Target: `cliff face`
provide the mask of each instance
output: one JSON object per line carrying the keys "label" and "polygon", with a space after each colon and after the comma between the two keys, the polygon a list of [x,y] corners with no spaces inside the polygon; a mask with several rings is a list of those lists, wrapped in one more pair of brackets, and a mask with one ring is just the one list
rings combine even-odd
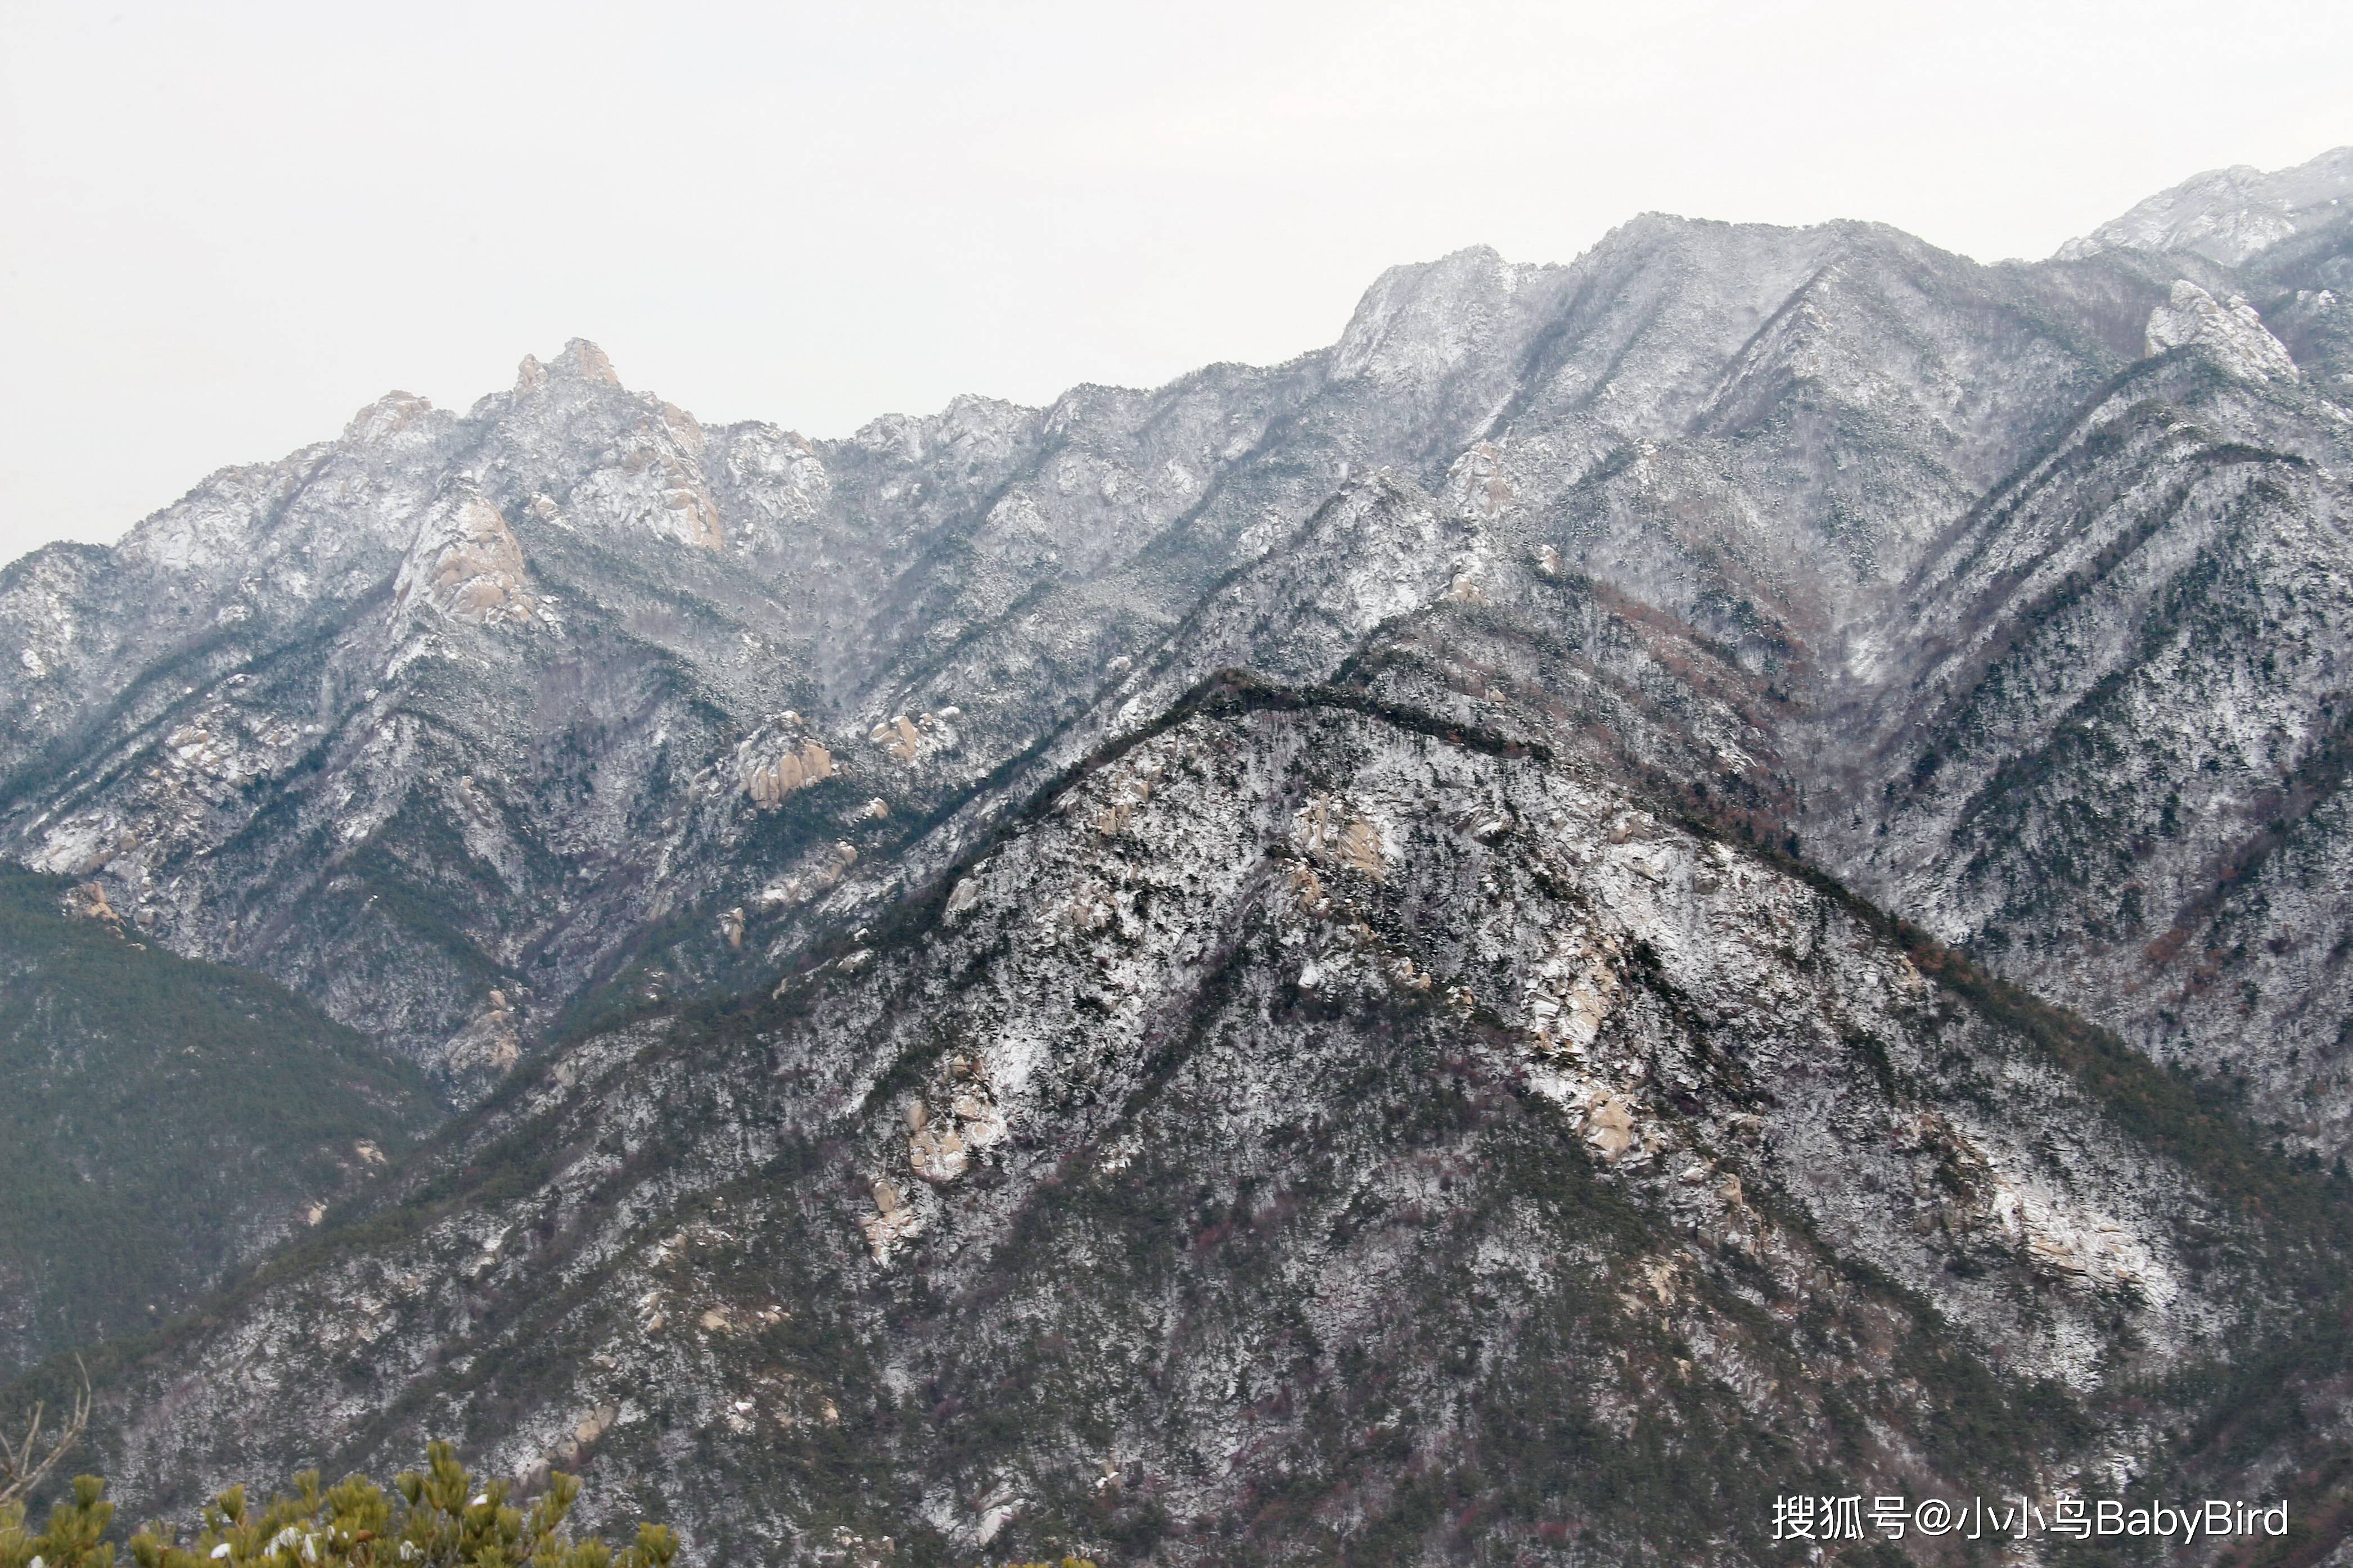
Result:
{"label": "cliff face", "polygon": [[[2041,263],[1982,267],[1868,224],[1787,230],[1641,217],[1568,266],[1516,266],[1479,249],[1384,275],[1333,348],[1271,369],[1217,365],[1153,393],[1083,386],[1040,410],[973,399],[822,442],[755,425],[707,429],[578,343],[460,416],[395,394],[284,464],[217,475],[110,551],[57,547],[0,574],[1,833],[13,857],[89,883],[148,941],[262,971],[431,1071],[460,1115],[359,1229],[280,1264],[140,1372],[111,1449],[144,1497],[314,1457],[389,1458],[427,1430],[464,1430],[517,1470],[594,1457],[610,1503],[680,1516],[707,1559],[879,1550],[880,1534],[964,1554],[1111,1542],[1123,1552],[1442,1555],[1458,1536],[1566,1560],[1628,1552],[1666,1473],[1715,1491],[1670,1557],[1755,1561],[1764,1488],[1809,1466],[1898,1490],[2192,1472],[2267,1483],[2306,1438],[2213,1448],[2219,1367],[2296,1338],[2329,1292],[2330,1197],[2279,1152],[2328,1164],[2344,1150],[2343,687],[2353,232],[2293,180],[2295,223],[2254,249],[2182,237],[2255,232],[2276,191],[2211,190]],[[2327,1432],[2329,1356],[2285,1350]],[[254,1370],[161,1393],[188,1359]]]}

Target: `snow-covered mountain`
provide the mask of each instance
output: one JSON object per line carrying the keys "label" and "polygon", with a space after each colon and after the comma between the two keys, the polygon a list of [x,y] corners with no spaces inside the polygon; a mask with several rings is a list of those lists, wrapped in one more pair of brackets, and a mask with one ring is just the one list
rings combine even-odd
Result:
{"label": "snow-covered mountain", "polygon": [[[755,424],[708,429],[577,342],[461,414],[393,394],[281,464],[220,473],[109,550],[53,546],[0,573],[0,844],[26,866],[79,879],[154,943],[260,971],[434,1074],[459,1114],[351,1228],[287,1258],[126,1373],[109,1452],[142,1497],[171,1497],[261,1466],[391,1456],[428,1430],[460,1432],[518,1473],[594,1457],[609,1505],[679,1517],[702,1559],[1036,1554],[1617,1558],[1689,1487],[1674,1561],[1766,1561],[1759,1489],[1782,1470],[1897,1492],[2150,1475],[2268,1486],[2327,1441],[2337,1365],[2306,1316],[2334,1297],[2352,994],[2343,904],[2353,349],[2350,149],[2276,176],[2200,176],[2042,263],[1982,266],[1867,223],[1796,230],[1641,216],[1561,267],[1469,251],[1383,275],[1334,346],[1278,367],[1213,366],[1154,392],[1082,386],[1041,410],[972,398],[823,442]],[[2308,1394],[2309,1426],[2250,1446],[2221,1432],[2256,1344]]]}
{"label": "snow-covered mountain", "polygon": [[2206,172],[2148,198],[2086,236],[2066,242],[2056,254],[2060,259],[2076,259],[2116,247],[2191,252],[2227,266],[2240,266],[2286,238],[2338,222],[2353,201],[2353,148],[2337,148],[2295,168],[2266,173],[2243,165]]}

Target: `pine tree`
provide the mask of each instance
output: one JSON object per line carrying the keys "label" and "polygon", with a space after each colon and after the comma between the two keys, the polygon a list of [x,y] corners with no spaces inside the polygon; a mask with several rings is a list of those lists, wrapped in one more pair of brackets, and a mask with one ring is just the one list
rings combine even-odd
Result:
{"label": "pine tree", "polygon": [[[400,1473],[390,1494],[368,1479],[356,1477],[324,1490],[315,1470],[297,1475],[293,1492],[256,1508],[240,1487],[225,1491],[205,1507],[195,1538],[184,1543],[176,1532],[151,1523],[127,1543],[136,1568],[667,1568],[680,1550],[674,1534],[659,1525],[639,1525],[634,1544],[617,1552],[599,1540],[574,1541],[564,1523],[579,1493],[578,1478],[557,1471],[528,1510],[510,1505],[505,1481],[476,1482],[446,1442],[429,1445],[426,1469]],[[77,1478],[69,1499],[53,1508],[45,1532],[30,1534],[21,1501],[0,1506],[0,1568],[114,1568],[117,1548],[105,1537],[116,1511],[98,1477]]]}

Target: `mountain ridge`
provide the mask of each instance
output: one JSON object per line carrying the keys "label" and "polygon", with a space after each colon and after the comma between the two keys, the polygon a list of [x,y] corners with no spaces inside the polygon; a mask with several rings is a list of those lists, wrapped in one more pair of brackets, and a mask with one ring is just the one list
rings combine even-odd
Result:
{"label": "mountain ridge", "polygon": [[[1989,268],[1867,222],[1791,230],[1648,216],[1567,264],[1512,264],[1483,247],[1384,272],[1334,344],[1276,366],[1211,365],[1158,389],[1073,388],[1040,410],[975,397],[818,442],[755,422],[704,426],[577,342],[459,416],[393,394],[280,464],[223,471],[111,552],[41,552],[0,572],[0,657],[17,649],[0,754],[0,839],[14,858],[96,887],[140,939],[261,970],[432,1075],[451,1120],[358,1215],[115,1368],[104,1452],[137,1498],[180,1499],[252,1467],[380,1461],[431,1428],[522,1479],[593,1459],[617,1510],[674,1517],[697,1557],[955,1561],[1087,1549],[1155,1559],[1605,1561],[1646,1550],[1635,1510],[1683,1466],[1721,1521],[1677,1525],[1677,1561],[1769,1562],[1760,1476],[1891,1487],[2300,1486],[2351,1422],[2329,1331],[2353,987],[2336,892],[2350,858],[2338,628],[2349,624],[2353,223],[2306,224],[2238,261],[2134,244]],[[2309,1415],[2294,1432],[2253,1425],[2263,1364]]]}
{"label": "mountain ridge", "polygon": [[2353,147],[2338,147],[2293,168],[2265,173],[2243,164],[2205,172],[2146,200],[2086,236],[2064,243],[2054,255],[2058,260],[2080,259],[2116,247],[2189,251],[2233,267],[2287,238],[2343,216],[2342,203],[2353,194]]}

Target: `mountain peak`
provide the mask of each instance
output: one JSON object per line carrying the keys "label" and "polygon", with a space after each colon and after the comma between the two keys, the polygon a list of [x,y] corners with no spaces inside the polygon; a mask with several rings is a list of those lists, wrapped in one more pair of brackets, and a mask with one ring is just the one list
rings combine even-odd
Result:
{"label": "mountain peak", "polygon": [[411,426],[435,411],[430,401],[396,388],[357,411],[347,424],[343,435],[344,441],[357,445],[382,439]]}
{"label": "mountain peak", "polygon": [[563,351],[553,361],[543,364],[535,355],[526,354],[520,364],[514,390],[520,395],[544,386],[552,376],[617,387],[622,385],[608,356],[594,342],[577,337],[568,340]]}
{"label": "mountain peak", "polygon": [[549,368],[554,374],[596,382],[617,387],[622,384],[608,356],[595,343],[583,338],[572,338]]}
{"label": "mountain peak", "polygon": [[1460,359],[1483,322],[1510,300],[1526,276],[1539,268],[1506,261],[1493,248],[1483,245],[1466,247],[1429,262],[1391,267],[1365,293],[1334,352],[1334,372],[1342,378],[1364,376],[1389,383],[1437,374]]}
{"label": "mountain peak", "polygon": [[2116,248],[2190,252],[2227,266],[2236,266],[2268,247],[2353,209],[2353,146],[2336,148],[2294,168],[2266,173],[2243,164],[2205,172],[2152,196],[2084,237],[2070,240],[2054,254],[2057,259],[2073,261]]}

